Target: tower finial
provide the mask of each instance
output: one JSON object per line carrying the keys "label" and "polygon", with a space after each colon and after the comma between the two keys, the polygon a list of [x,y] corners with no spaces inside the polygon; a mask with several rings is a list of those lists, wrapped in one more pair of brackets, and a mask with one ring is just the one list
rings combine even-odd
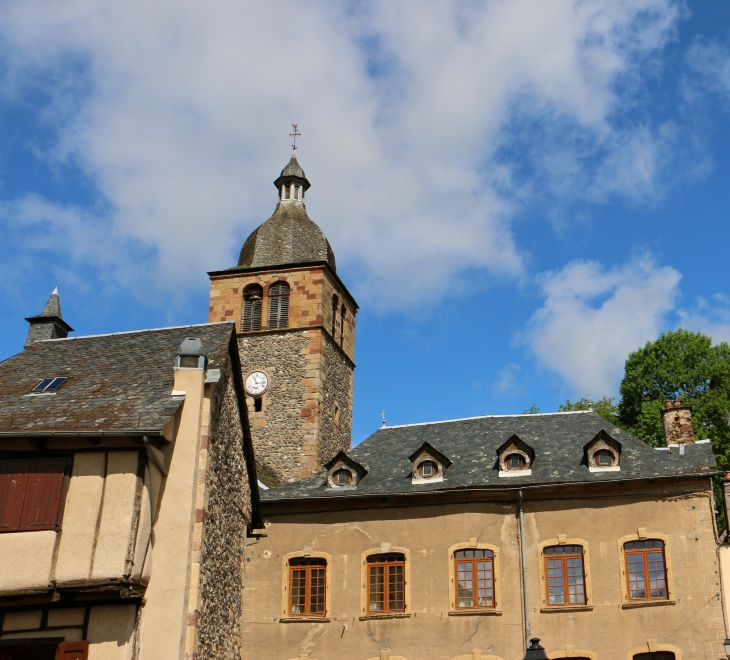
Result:
{"label": "tower finial", "polygon": [[296,142],[296,138],[301,136],[301,135],[298,130],[298,125],[296,124],[292,124],[293,130],[294,131],[288,135],[293,138],[293,142],[292,147],[294,151],[295,153],[297,149]]}

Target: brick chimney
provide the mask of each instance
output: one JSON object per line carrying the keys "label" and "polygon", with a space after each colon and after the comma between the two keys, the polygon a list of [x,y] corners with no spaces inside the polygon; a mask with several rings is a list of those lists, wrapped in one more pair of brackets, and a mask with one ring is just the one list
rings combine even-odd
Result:
{"label": "brick chimney", "polygon": [[667,445],[674,444],[686,444],[693,443],[695,439],[691,418],[691,408],[687,406],[682,406],[679,400],[665,400],[665,407],[662,411],[662,417],[665,439]]}

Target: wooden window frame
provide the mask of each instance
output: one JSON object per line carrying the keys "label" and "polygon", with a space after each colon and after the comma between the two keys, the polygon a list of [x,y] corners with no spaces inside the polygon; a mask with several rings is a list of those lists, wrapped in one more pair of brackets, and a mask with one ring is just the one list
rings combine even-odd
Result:
{"label": "wooden window frame", "polygon": [[12,499],[1,498],[6,502],[0,513],[0,533],[8,533],[53,530],[60,530],[60,522],[71,469],[72,458],[68,456],[43,458],[9,459],[0,460],[0,488],[4,480],[8,489],[12,488]]}
{"label": "wooden window frame", "polygon": [[[628,601],[634,603],[668,601],[669,597],[668,572],[665,552],[666,542],[661,539],[652,538],[628,541],[623,544],[624,548],[625,574],[627,583],[626,587],[627,591]],[[661,596],[652,597],[649,576],[648,553],[660,551],[664,574],[663,578],[665,595]],[[642,555],[642,568],[644,576],[644,590],[647,595],[643,598],[635,598],[632,596],[631,579],[631,574],[629,558],[632,555]],[[661,547],[641,548],[625,548],[629,543],[643,543],[647,541],[662,543]]]}
{"label": "wooden window frame", "polygon": [[[242,332],[256,332],[261,330],[263,317],[263,287],[257,283],[252,283],[245,287],[243,293],[243,311],[241,321],[241,328]],[[246,300],[246,297],[252,294],[257,289],[262,299],[255,301]]]}
{"label": "wooden window frame", "polygon": [[[282,558],[282,587],[281,618],[284,622],[288,619],[297,621],[310,619],[320,621],[328,621],[328,614],[331,610],[331,592],[332,576],[331,572],[332,558],[328,553],[320,552],[305,553],[301,551],[288,553]],[[290,571],[291,567],[290,562],[295,559],[320,559],[324,560],[325,576],[325,609],[323,614],[296,614],[291,612],[291,575]]]}
{"label": "wooden window frame", "polygon": [[[594,609],[593,603],[590,554],[589,544],[585,539],[575,538],[569,538],[565,535],[560,534],[558,538],[549,539],[538,543],[538,563],[541,587],[541,611],[548,611],[573,610],[582,611]],[[548,575],[545,549],[554,546],[577,546],[582,546],[583,554],[583,571],[585,602],[581,603],[549,604],[549,598]]]}
{"label": "wooden window frame", "polygon": [[[583,547],[577,544],[559,544],[543,548],[544,567],[546,579],[545,583],[546,595],[546,606],[551,607],[580,606],[587,605],[585,566]],[[582,593],[583,597],[582,601],[570,602],[570,580],[568,560],[580,557],[581,581]],[[560,561],[562,574],[562,588],[563,602],[550,602],[551,597],[550,590],[550,570],[549,561]],[[552,554],[548,554],[547,550],[555,548],[566,549],[580,547],[580,552],[564,552]]]}
{"label": "wooden window frame", "polygon": [[[327,611],[326,593],[327,575],[327,562],[324,558],[314,557],[297,557],[289,559],[289,616],[295,617],[299,616],[308,617],[324,617]],[[294,574],[302,571],[304,575],[304,598],[303,611],[294,611],[295,606],[293,602],[294,596],[294,580],[302,578]],[[312,590],[314,585],[312,584],[314,571],[321,572],[321,576],[315,576],[323,580],[321,594],[317,593],[322,598],[321,605],[321,611],[313,610]]]}
{"label": "wooden window frame", "polygon": [[340,309],[340,339],[339,344],[341,348],[344,342],[345,326],[345,321],[347,309],[343,303]]}
{"label": "wooden window frame", "polygon": [[[455,578],[454,591],[454,604],[457,611],[484,610],[496,610],[495,571],[495,552],[487,548],[469,548],[461,548],[453,551],[452,556],[454,564],[454,574]],[[459,564],[465,564],[470,562],[472,566],[472,600],[474,604],[470,606],[463,606],[459,604],[459,593],[460,589],[459,582]],[[490,587],[492,605],[477,605],[479,597],[478,592],[478,563],[487,561],[490,565],[491,574]],[[484,553],[487,552],[492,556],[480,557],[457,557],[458,553],[471,551]],[[477,582],[476,589],[473,585]]]}
{"label": "wooden window frame", "polygon": [[339,299],[337,295],[333,293],[332,300],[332,313],[331,334],[332,338],[336,343],[337,323],[337,317],[339,305]]}
{"label": "wooden window frame", "polygon": [[[360,576],[360,609],[361,615],[359,620],[366,620],[382,618],[409,618],[411,614],[411,582],[410,578],[411,556],[410,551],[407,547],[396,546],[383,542],[378,547],[369,549],[362,552],[360,558],[361,571]],[[369,611],[368,574],[368,557],[376,554],[401,553],[405,558],[404,587],[405,611],[401,613],[384,613],[376,611]]]}
{"label": "wooden window frame", "polygon": [[[502,613],[499,609],[501,602],[500,562],[501,552],[499,546],[478,542],[475,537],[467,542],[457,543],[448,548],[448,565],[450,616],[463,616],[498,615]],[[493,567],[493,597],[494,607],[468,608],[461,608],[457,607],[458,588],[457,584],[458,576],[456,566],[456,552],[468,549],[490,550],[493,555],[492,561]]]}
{"label": "wooden window frame", "polygon": [[[405,590],[406,582],[405,569],[406,559],[404,554],[396,551],[370,554],[367,559],[367,593],[368,613],[372,615],[402,614],[406,612],[406,595]],[[382,609],[372,609],[373,600],[371,594],[375,583],[373,579],[375,567],[383,567],[382,594]],[[400,588],[402,607],[398,608],[391,608],[392,592],[391,585],[399,585],[399,581],[391,581],[391,569],[397,569],[400,568]],[[379,560],[376,558],[384,558]]]}
{"label": "wooden window frame", "polygon": [[[277,280],[268,287],[268,302],[267,327],[269,330],[278,329],[285,329],[289,327],[290,315],[290,302],[291,286],[286,280]],[[278,287],[285,288],[285,293],[272,293],[272,291],[278,291]]]}
{"label": "wooden window frame", "polygon": [[[638,608],[660,606],[674,606],[677,602],[674,581],[674,575],[670,539],[668,535],[662,533],[640,528],[637,533],[624,536],[617,539],[620,583],[623,608]],[[665,544],[663,549],[665,570],[665,576],[667,587],[667,598],[643,599],[630,599],[628,567],[625,545],[629,542],[641,540],[660,540]]]}

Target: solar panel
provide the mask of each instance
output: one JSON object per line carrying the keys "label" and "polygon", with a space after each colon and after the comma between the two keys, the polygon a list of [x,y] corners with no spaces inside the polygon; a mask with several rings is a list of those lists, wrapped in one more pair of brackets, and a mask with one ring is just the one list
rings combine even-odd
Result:
{"label": "solar panel", "polygon": [[69,379],[66,377],[56,377],[52,378],[46,378],[41,381],[34,389],[33,387],[33,392],[52,392],[57,390]]}

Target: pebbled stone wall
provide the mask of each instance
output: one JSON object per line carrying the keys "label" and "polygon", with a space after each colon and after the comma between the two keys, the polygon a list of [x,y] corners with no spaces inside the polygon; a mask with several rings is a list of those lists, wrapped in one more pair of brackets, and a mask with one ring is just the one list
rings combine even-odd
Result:
{"label": "pebbled stone wall", "polygon": [[324,464],[340,450],[347,451],[351,448],[352,416],[352,398],[354,382],[354,372],[346,358],[327,335],[324,342],[323,361],[323,397],[322,416],[320,434],[320,464]]}
{"label": "pebbled stone wall", "polygon": [[[197,632],[198,639],[197,658],[214,660],[234,660],[240,657],[240,642],[244,576],[242,563],[247,526],[251,519],[251,496],[243,449],[243,441],[236,396],[229,363],[222,371],[219,383],[213,386],[210,399],[211,414],[209,432],[202,437],[199,471],[199,484],[204,484],[204,494],[198,504],[193,552],[193,563],[199,561],[199,595],[193,587],[191,593],[191,611],[188,615],[189,637]],[[187,653],[188,660],[195,660],[195,654]],[[196,601],[200,609],[192,609]]]}
{"label": "pebbled stone wall", "polygon": [[262,398],[262,412],[255,412],[253,399],[247,396],[249,417],[256,461],[264,466],[262,474],[273,474],[278,483],[284,483],[308,476],[312,461],[312,451],[316,450],[319,404],[316,392],[309,391],[318,387],[319,375],[312,359],[319,360],[318,355],[310,353],[312,341],[308,331],[259,333],[239,336],[238,340],[244,379],[254,370],[263,370],[269,378],[269,386]]}

